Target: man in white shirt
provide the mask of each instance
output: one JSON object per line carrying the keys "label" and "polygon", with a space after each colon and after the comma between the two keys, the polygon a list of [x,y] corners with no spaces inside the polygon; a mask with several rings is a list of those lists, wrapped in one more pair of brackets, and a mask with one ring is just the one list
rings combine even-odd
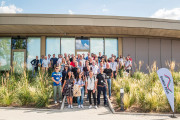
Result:
{"label": "man in white shirt", "polygon": [[52,55],[48,54],[48,67],[52,66],[51,65],[51,60],[50,62],[51,58],[51,56]]}
{"label": "man in white shirt", "polygon": [[80,71],[83,72],[83,65],[81,60],[79,63],[79,65]]}
{"label": "man in white shirt", "polygon": [[58,58],[57,64],[59,67],[62,61],[62,55],[60,54],[59,53]]}
{"label": "man in white shirt", "polygon": [[103,62],[100,62],[98,69],[98,71],[96,72],[100,73],[100,68],[103,68],[104,71]]}
{"label": "man in white shirt", "polygon": [[93,61],[92,64],[91,69],[92,67],[92,71],[94,75],[97,75],[99,67],[98,69],[98,67],[95,63],[95,61]]}
{"label": "man in white shirt", "polygon": [[84,60],[82,55],[80,55],[79,65],[81,61],[82,62],[82,66],[85,67],[85,60]]}
{"label": "man in white shirt", "polygon": [[97,85],[97,81],[95,76],[93,76],[93,72],[91,71],[90,71],[89,75],[86,79],[86,84],[85,89],[86,87],[86,93],[88,93],[89,102],[90,104],[89,108],[92,108],[91,95],[92,94],[93,95],[94,105],[97,110],[96,99],[96,93]]}
{"label": "man in white shirt", "polygon": [[110,68],[112,69],[114,78],[115,80],[117,75],[118,69],[117,61],[116,63],[115,60],[113,56],[111,60],[113,61],[110,63]]}
{"label": "man in white shirt", "polygon": [[42,62],[42,67],[44,72],[47,72],[48,70],[48,66],[49,62],[47,58],[47,56],[45,56],[45,58]]}
{"label": "man in white shirt", "polygon": [[132,65],[131,59],[130,61],[128,56],[127,58],[126,56],[125,69],[127,73],[129,73],[131,69]]}

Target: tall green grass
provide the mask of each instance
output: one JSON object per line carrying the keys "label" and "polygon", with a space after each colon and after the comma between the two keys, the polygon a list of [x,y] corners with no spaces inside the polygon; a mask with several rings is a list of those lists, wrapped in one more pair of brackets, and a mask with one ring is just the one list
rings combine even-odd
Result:
{"label": "tall green grass", "polygon": [[52,98],[52,93],[53,91],[52,86],[52,82],[50,77],[46,74],[39,72],[39,74],[38,76],[34,78],[32,77],[28,74],[30,72],[25,72],[21,74],[17,74],[13,73],[14,74],[9,75],[8,71],[7,73],[1,74],[0,79],[1,79],[0,90],[0,106],[23,106],[40,107],[44,107],[48,106],[50,98]]}
{"label": "tall green grass", "polygon": [[[135,106],[139,109],[144,112],[170,112],[171,110],[170,106],[167,99],[160,81],[156,72],[157,68],[155,67],[151,67],[150,69],[150,73],[148,74],[143,73],[138,70],[131,76],[133,77],[126,77],[122,78],[118,77],[116,81],[115,79],[112,84],[112,89],[115,94],[116,99],[119,106],[120,106],[120,88],[124,88],[125,93],[124,94],[124,105],[125,109],[131,108],[131,107]],[[175,111],[178,113],[180,113],[180,72],[174,72],[174,70],[170,69],[172,72],[173,77],[174,81],[175,99]],[[157,65],[152,65],[155,66]]]}

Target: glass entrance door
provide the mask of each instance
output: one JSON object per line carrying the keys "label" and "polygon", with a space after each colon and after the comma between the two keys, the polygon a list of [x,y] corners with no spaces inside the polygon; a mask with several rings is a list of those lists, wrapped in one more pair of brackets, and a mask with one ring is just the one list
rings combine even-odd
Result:
{"label": "glass entrance door", "polygon": [[12,60],[13,72],[16,73],[20,74],[23,73],[25,66],[26,54],[26,50],[20,49],[22,50],[19,50],[15,49],[17,50],[12,50],[13,57]]}

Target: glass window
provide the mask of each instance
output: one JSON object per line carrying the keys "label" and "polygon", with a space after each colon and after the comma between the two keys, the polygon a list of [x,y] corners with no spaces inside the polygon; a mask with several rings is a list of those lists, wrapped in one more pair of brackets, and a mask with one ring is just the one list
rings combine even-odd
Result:
{"label": "glass window", "polygon": [[12,49],[26,49],[26,38],[22,39],[23,38],[12,38]]}
{"label": "glass window", "polygon": [[75,54],[75,38],[61,38],[61,54],[67,53],[68,54]]}
{"label": "glass window", "polygon": [[118,43],[117,38],[105,38],[105,56],[106,54],[108,58],[111,57],[112,54],[114,54],[117,58],[118,54]]}
{"label": "glass window", "polygon": [[34,59],[36,58],[37,55],[40,60],[40,50],[41,52],[40,48],[41,50],[40,44],[41,46],[41,38],[39,37],[28,37],[27,42],[27,66],[28,70],[32,70],[32,67],[30,62]]}
{"label": "glass window", "polygon": [[23,73],[24,67],[24,52],[13,52],[13,65],[14,67],[13,68],[14,72],[19,74]]}
{"label": "glass window", "polygon": [[11,38],[9,37],[1,37],[0,40],[0,70],[10,70],[11,56]]}
{"label": "glass window", "polygon": [[104,53],[104,42],[103,38],[90,38],[90,52],[95,54],[98,55],[99,55],[99,53],[100,51],[103,55]]}
{"label": "glass window", "polygon": [[87,38],[83,39],[85,38],[81,39],[79,38],[77,39],[76,40],[76,50],[89,50],[89,42],[88,38],[86,39]]}
{"label": "glass window", "polygon": [[60,38],[58,37],[47,37],[46,40],[46,55],[51,54],[51,57],[54,53],[57,58],[59,53],[60,55]]}

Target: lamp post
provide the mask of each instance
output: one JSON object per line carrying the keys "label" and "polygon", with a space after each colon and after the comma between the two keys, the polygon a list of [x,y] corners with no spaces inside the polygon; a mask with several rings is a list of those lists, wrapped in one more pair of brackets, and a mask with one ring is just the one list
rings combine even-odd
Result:
{"label": "lamp post", "polygon": [[124,94],[124,89],[122,88],[120,88],[120,100],[121,110],[124,111],[124,104],[123,100]]}

